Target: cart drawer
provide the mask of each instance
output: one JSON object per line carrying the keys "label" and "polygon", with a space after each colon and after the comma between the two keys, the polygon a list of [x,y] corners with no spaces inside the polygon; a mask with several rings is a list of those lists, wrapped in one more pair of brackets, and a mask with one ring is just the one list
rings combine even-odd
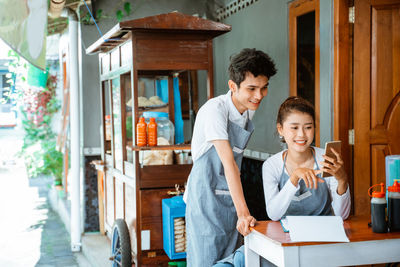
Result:
{"label": "cart drawer", "polygon": [[[148,188],[162,188],[173,187],[174,189],[175,184],[183,185],[186,182],[191,170],[192,166],[191,164],[184,164],[180,165],[165,165],[147,166],[143,166],[140,170],[140,179],[139,183],[141,189]],[[160,206],[161,208],[161,201]]]}
{"label": "cart drawer", "polygon": [[166,192],[174,190],[174,188],[170,188],[168,189],[160,189],[144,190],[140,190],[141,219],[140,220],[141,226],[141,230],[150,230],[150,250],[163,249],[163,244],[162,221],[162,199],[168,198],[172,197]]}

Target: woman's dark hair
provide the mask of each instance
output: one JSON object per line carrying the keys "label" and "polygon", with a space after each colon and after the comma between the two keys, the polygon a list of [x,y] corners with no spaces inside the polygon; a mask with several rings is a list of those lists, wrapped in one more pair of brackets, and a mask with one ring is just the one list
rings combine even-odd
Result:
{"label": "woman's dark hair", "polygon": [[260,75],[266,76],[269,79],[276,74],[276,70],[275,65],[272,59],[265,53],[259,50],[247,48],[244,48],[239,54],[231,56],[230,59],[231,62],[228,69],[229,73],[230,79],[235,82],[239,88],[241,83],[244,80],[247,72],[251,73],[256,77]]}
{"label": "woman's dark hair", "polygon": [[315,111],[313,105],[308,101],[307,100],[297,96],[290,96],[281,104],[278,112],[277,119],[276,123],[282,125],[285,120],[290,113],[294,112],[298,112],[305,113],[311,116],[315,126]]}

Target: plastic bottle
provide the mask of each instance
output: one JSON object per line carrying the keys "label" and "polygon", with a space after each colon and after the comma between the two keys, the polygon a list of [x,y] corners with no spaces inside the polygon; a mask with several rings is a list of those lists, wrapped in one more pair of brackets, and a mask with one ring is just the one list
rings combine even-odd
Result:
{"label": "plastic bottle", "polygon": [[[372,197],[371,202],[371,219],[372,231],[376,233],[386,233],[388,229],[386,219],[386,210],[387,202],[385,197],[385,193],[384,184],[382,183],[380,184],[374,185],[368,189],[368,194]],[[371,193],[371,189],[377,186],[381,186],[381,191],[379,192],[375,191]]]}
{"label": "plastic bottle", "polygon": [[390,231],[391,232],[400,231],[400,184],[396,181],[395,181],[392,186],[388,186],[388,223]]}
{"label": "plastic bottle", "polygon": [[147,144],[147,125],[144,117],[140,117],[139,121],[136,126],[136,142],[137,146],[146,146]]}
{"label": "plastic bottle", "polygon": [[155,120],[156,119],[152,117],[151,119],[150,117],[150,121],[148,125],[148,145],[151,146],[157,146],[157,124]]}

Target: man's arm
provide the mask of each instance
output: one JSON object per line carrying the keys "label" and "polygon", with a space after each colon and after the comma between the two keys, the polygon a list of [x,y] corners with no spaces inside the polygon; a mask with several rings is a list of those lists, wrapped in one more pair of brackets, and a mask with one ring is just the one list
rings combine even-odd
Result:
{"label": "man's arm", "polygon": [[228,140],[214,140],[212,142],[223,165],[226,179],[231,196],[238,216],[237,229],[244,236],[250,233],[249,226],[254,226],[256,221],[255,218],[251,216],[246,203],[244,196],[241,182],[240,177],[240,172],[238,167],[234,159],[233,152]]}

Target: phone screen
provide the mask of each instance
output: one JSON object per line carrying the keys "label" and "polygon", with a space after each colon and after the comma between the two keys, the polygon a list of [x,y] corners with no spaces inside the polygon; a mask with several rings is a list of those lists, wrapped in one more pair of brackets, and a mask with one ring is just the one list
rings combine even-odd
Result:
{"label": "phone screen", "polygon": [[[330,141],[325,144],[325,155],[332,158],[336,158],[336,155],[332,152],[331,148],[333,148],[337,153],[341,154],[341,141]],[[329,173],[323,172],[321,176],[324,178],[325,177],[331,176]]]}

